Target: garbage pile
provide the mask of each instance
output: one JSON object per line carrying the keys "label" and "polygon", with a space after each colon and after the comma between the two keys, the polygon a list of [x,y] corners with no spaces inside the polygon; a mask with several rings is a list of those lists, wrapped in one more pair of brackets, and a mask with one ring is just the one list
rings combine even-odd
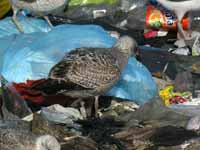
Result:
{"label": "garbage pile", "polygon": [[150,0],[46,0],[41,1],[4,0],[0,2],[0,114],[0,150],[122,150],[200,150],[200,50],[199,46],[200,34],[200,22],[199,17],[200,7],[197,1],[193,0],[186,1]]}

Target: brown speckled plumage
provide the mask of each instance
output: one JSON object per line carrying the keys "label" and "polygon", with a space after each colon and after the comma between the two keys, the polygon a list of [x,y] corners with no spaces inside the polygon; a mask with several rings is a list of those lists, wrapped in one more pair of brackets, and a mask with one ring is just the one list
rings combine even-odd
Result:
{"label": "brown speckled plumage", "polygon": [[[77,49],[66,55],[64,59],[52,68],[49,75],[49,78],[58,80],[62,80],[66,82],[67,82],[67,84],[73,83],[78,85],[78,87],[82,87],[81,91],[82,90],[87,90],[86,96],[90,96],[90,92],[92,96],[105,91],[111,87],[118,80],[120,73],[120,71],[117,60],[113,57],[110,54],[107,49],[90,49],[80,48],[82,49]],[[82,97],[83,92],[82,91],[80,97]]]}

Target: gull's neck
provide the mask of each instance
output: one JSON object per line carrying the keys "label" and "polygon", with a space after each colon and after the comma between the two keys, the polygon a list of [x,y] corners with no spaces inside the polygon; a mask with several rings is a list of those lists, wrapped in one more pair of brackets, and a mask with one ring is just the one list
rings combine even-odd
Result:
{"label": "gull's neck", "polygon": [[128,54],[121,52],[118,48],[114,47],[116,48],[112,48],[111,53],[116,59],[120,69],[120,71],[122,71],[124,67],[128,62],[129,57]]}

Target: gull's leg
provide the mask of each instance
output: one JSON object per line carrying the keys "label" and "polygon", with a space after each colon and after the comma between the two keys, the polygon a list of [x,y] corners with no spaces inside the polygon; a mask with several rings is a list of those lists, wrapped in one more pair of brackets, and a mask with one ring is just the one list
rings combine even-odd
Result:
{"label": "gull's leg", "polygon": [[99,102],[98,98],[99,100],[99,96],[95,96],[95,104],[94,102],[95,108],[95,117],[98,118],[98,112]]}
{"label": "gull's leg", "polygon": [[87,117],[87,114],[85,106],[85,102],[80,98],[79,98],[71,104],[71,107],[77,107],[78,104],[80,104],[80,112],[84,119],[88,118]]}
{"label": "gull's leg", "polygon": [[84,119],[88,118],[87,117],[87,115],[85,107],[85,103],[86,102],[82,101],[79,103],[81,104],[80,111]]}
{"label": "gull's leg", "polygon": [[17,15],[18,9],[14,7],[12,7],[13,11],[12,21],[13,21],[19,31],[19,32],[24,33],[22,27],[20,25],[18,20],[17,19]]}
{"label": "gull's leg", "polygon": [[175,13],[177,17],[178,22],[177,23],[177,27],[179,35],[181,39],[187,40],[191,39],[189,35],[187,34],[186,33],[183,28],[182,25],[182,21],[187,11],[182,10],[182,8],[175,10]]}
{"label": "gull's leg", "polygon": [[178,33],[180,34],[181,38],[184,38],[182,39],[187,40],[189,37],[186,36],[185,32],[182,27],[181,22],[182,21],[178,21],[177,28],[178,26]]}
{"label": "gull's leg", "polygon": [[53,27],[53,26],[48,17],[49,16],[44,16],[44,18],[47,22],[52,29]]}

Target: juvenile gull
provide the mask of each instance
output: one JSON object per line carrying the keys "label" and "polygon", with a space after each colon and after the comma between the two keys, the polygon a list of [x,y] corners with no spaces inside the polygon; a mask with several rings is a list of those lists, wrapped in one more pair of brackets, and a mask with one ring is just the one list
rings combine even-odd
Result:
{"label": "juvenile gull", "polygon": [[135,40],[128,36],[124,36],[120,38],[112,48],[79,48],[72,51],[66,54],[63,59],[50,70],[49,76],[47,81],[40,84],[34,86],[32,89],[41,91],[47,95],[64,94],[64,95],[76,98],[80,98],[95,97],[95,114],[97,117],[98,103],[98,96],[106,93],[119,79],[121,73],[124,67],[128,62],[129,57],[134,56],[134,51],[136,50],[137,44]]}
{"label": "juvenile gull", "polygon": [[20,32],[24,32],[23,31],[18,21],[16,16],[19,10],[24,9],[26,9],[31,11],[41,16],[44,16],[44,20],[45,19],[52,28],[52,25],[47,16],[44,15],[46,15],[50,13],[65,7],[65,3],[66,4],[68,0],[10,0],[10,2],[12,6],[13,11],[13,15],[12,17],[13,21]]}

